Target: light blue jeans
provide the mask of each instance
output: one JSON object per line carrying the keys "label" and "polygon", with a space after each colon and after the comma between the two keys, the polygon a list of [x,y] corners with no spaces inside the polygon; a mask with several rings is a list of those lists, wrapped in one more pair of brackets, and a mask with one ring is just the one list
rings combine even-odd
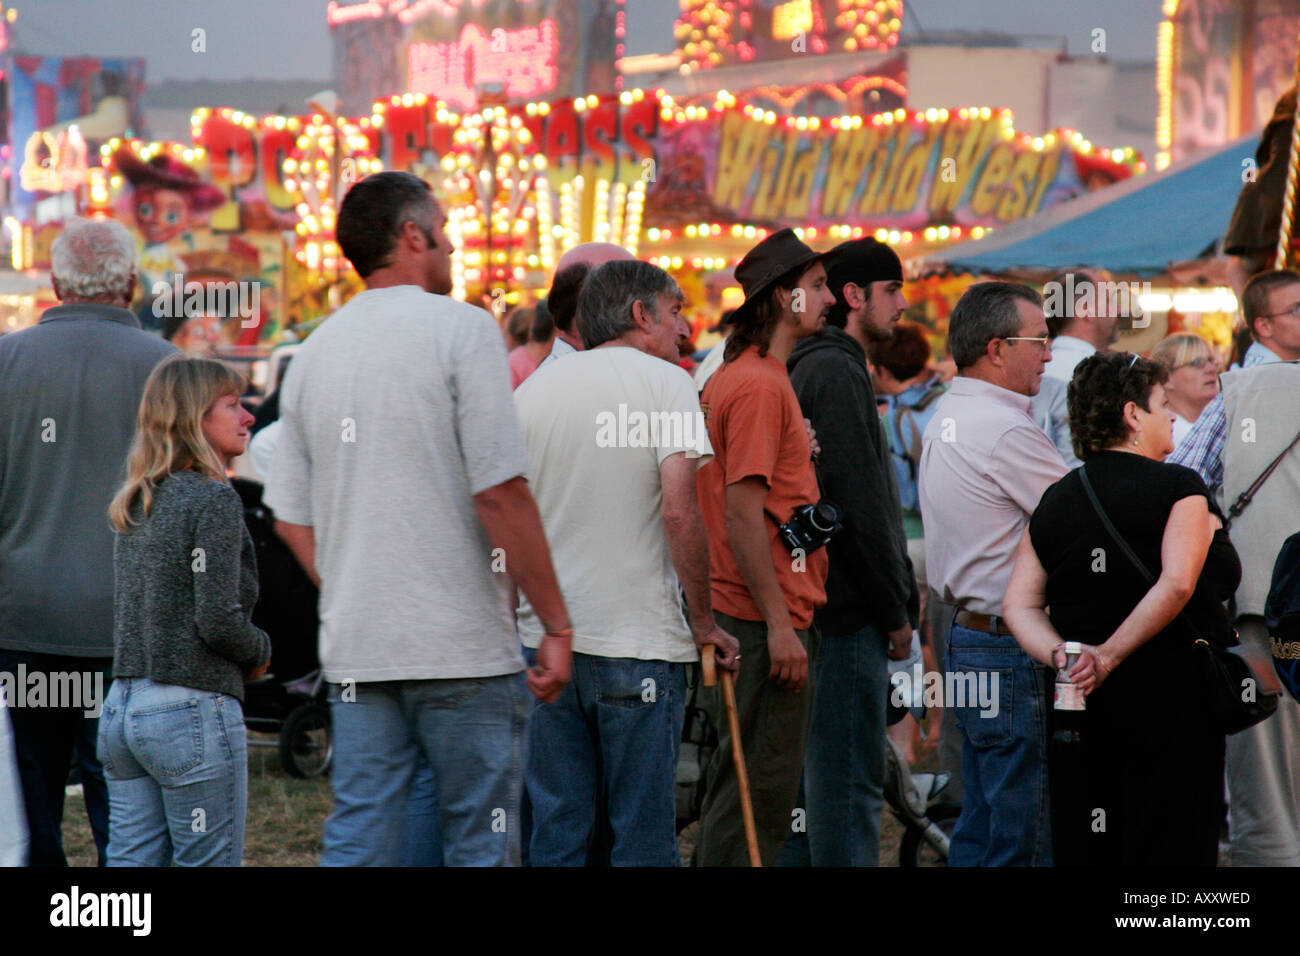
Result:
{"label": "light blue jeans", "polygon": [[[482,678],[360,683],[349,686],[345,700],[341,685],[331,685],[329,696],[335,751],[331,778],[336,805],[324,828],[323,866],[387,866],[418,862],[403,851],[404,835],[411,832],[410,788],[419,787],[435,797],[442,838],[442,862],[448,866],[507,866],[520,864],[520,812],[528,693],[522,673]],[[417,756],[422,752],[432,770],[432,788],[417,778]]]}
{"label": "light blue jeans", "polygon": [[109,789],[109,838],[107,866],[238,866],[242,863],[247,805],[247,740],[240,701],[225,694],[157,683],[148,678],[118,678],[113,681],[99,722],[98,753]]}

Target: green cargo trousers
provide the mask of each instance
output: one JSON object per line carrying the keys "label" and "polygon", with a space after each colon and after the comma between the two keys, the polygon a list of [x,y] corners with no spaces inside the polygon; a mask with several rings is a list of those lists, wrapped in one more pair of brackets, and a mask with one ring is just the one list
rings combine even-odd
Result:
{"label": "green cargo trousers", "polygon": [[[735,683],[736,704],[761,858],[764,866],[774,866],[792,829],[812,711],[814,665],[819,634],[814,623],[809,629],[796,631],[808,654],[808,678],[798,694],[778,688],[768,676],[771,668],[765,623],[742,620],[714,611],[716,624],[739,640],[741,660]],[[701,699],[719,733],[719,745],[709,762],[706,794],[703,800],[696,864],[702,866],[749,866],[729,724],[720,684],[701,690]]]}

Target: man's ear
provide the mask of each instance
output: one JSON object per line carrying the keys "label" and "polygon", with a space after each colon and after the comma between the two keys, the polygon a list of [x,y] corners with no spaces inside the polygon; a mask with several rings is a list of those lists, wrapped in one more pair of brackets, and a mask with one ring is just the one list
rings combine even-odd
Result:
{"label": "man's ear", "polygon": [[1001,368],[1004,364],[1004,360],[1001,353],[1001,348],[1004,343],[1002,339],[998,338],[993,338],[986,344],[985,355],[994,366]]}
{"label": "man's ear", "polygon": [[866,303],[866,292],[862,287],[855,283],[849,282],[844,285],[840,297],[851,310],[855,310],[863,308]]}

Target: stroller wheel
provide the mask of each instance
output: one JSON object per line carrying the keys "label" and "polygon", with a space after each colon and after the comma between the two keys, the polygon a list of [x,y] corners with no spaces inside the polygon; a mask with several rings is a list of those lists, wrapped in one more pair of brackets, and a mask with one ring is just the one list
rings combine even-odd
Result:
{"label": "stroller wheel", "polygon": [[280,762],[285,771],[292,776],[302,778],[322,775],[328,771],[332,758],[332,735],[328,709],[325,704],[315,701],[310,701],[293,710],[286,719],[281,730],[279,745]]}
{"label": "stroller wheel", "polygon": [[[905,868],[943,866],[947,866],[947,855],[941,853],[924,838],[920,828],[908,823],[901,841],[899,855],[899,865]],[[950,838],[961,809],[959,805],[941,803],[930,806],[927,811],[927,818]]]}

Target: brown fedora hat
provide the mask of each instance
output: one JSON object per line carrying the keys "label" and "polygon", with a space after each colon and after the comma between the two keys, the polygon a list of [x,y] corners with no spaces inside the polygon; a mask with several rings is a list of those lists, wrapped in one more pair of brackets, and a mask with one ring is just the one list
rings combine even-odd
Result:
{"label": "brown fedora hat", "polygon": [[800,267],[807,267],[824,258],[825,254],[816,252],[799,239],[792,228],[786,227],[768,236],[749,251],[735,268],[735,276],[745,294],[745,301],[735,310],[730,319],[732,326],[748,317],[762,297],[781,276]]}

